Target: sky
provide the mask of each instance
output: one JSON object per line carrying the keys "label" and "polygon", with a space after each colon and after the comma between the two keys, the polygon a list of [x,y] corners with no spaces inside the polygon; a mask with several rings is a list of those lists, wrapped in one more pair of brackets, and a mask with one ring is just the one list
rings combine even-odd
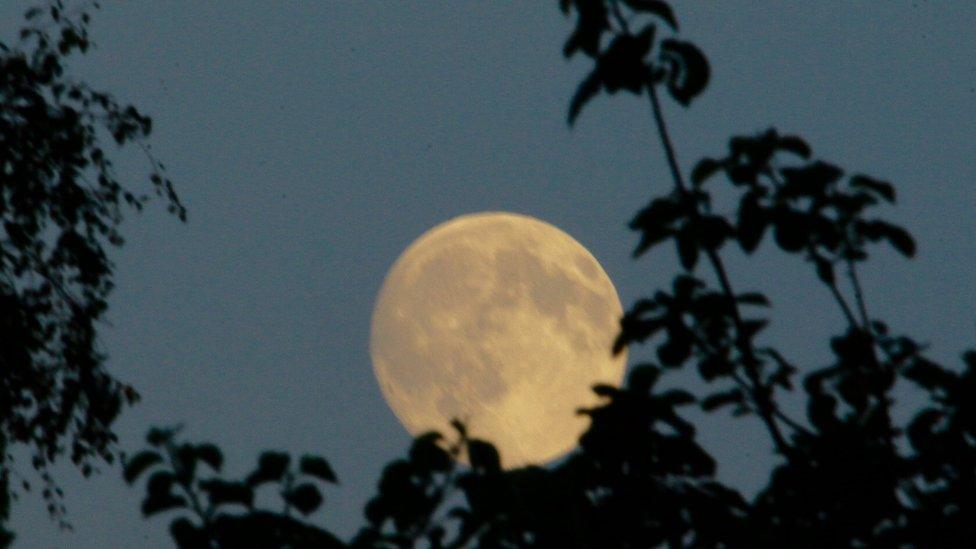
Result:
{"label": "sky", "polygon": [[[156,207],[130,217],[122,228],[128,243],[114,254],[117,285],[100,338],[113,374],[138,388],[144,399],[116,423],[123,450],[137,450],[149,426],[182,423],[187,438],[220,444],[230,476],[246,474],[263,448],[320,453],[331,461],[342,483],[326,491],[326,504],[314,520],[345,537],[355,532],[383,465],[406,452],[410,439],[382,398],[368,358],[369,322],[377,292],[395,257],[426,229],[461,214],[494,209],[532,215],[565,230],[594,254],[614,282],[625,306],[669,283],[679,266],[670,248],[635,261],[630,256],[637,239],[625,224],[648,199],[672,185],[646,102],[630,96],[600,97],[589,105],[572,131],[565,122],[568,100],[589,67],[584,60],[564,61],[560,49],[572,26],[552,2],[136,2],[106,3],[94,20],[95,52],[73,64],[73,74],[136,105],[154,118],[153,153],[165,163],[190,216],[184,225]],[[915,233],[921,250],[911,262],[883,250],[862,274],[873,315],[931,344],[931,356],[953,364],[976,337],[976,215],[976,56],[976,4],[964,2],[822,3],[737,1],[679,3],[683,36],[699,44],[712,62],[712,81],[704,96],[688,110],[669,103],[665,110],[683,168],[703,156],[723,154],[729,136],[774,127],[806,137],[819,157],[896,183],[901,203],[885,212]],[[33,492],[15,503],[11,524],[22,547],[170,546],[167,516],[146,520],[138,514],[143,488],[126,486],[112,467],[87,481],[67,465],[57,469],[74,530],[60,533]],[[727,264],[736,289],[767,291],[775,306],[766,338],[809,369],[829,360],[826,338],[842,329],[842,318],[806,264],[767,247],[749,260],[730,249]],[[772,463],[768,439],[754,421],[698,416],[702,442],[720,459],[719,477],[749,494],[760,488]],[[140,185],[148,167],[137,153],[116,154],[120,175]],[[13,38],[24,1],[0,6],[0,32]],[[649,347],[630,350],[631,363],[654,356]],[[669,382],[703,390],[702,384],[679,374]]]}

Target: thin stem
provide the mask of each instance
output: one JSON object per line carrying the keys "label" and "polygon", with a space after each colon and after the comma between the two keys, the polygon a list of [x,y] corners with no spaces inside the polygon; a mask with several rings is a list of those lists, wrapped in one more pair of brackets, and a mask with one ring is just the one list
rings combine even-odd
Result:
{"label": "thin stem", "polygon": [[[760,416],[769,431],[775,446],[780,453],[787,457],[791,457],[792,451],[785,439],[774,417],[775,406],[760,378],[757,366],[759,362],[748,339],[731,284],[721,259],[713,248],[705,247],[706,255],[714,270],[724,293],[729,301],[734,325],[736,329],[736,346],[742,356],[745,371],[751,383],[751,396],[757,407]],[[660,138],[664,147],[667,160],[677,189],[682,196],[687,198],[689,194],[676,158],[676,154],[671,140],[669,136],[655,85],[651,83],[648,87],[654,117]],[[697,207],[688,208],[692,216],[698,217]]]}
{"label": "thin stem", "polygon": [[858,327],[858,323],[852,311],[835,283],[831,282],[832,283],[826,283],[832,294],[835,300],[838,304],[851,327],[856,328]]}
{"label": "thin stem", "polygon": [[664,146],[666,157],[676,185],[679,191],[683,194],[687,194],[687,189],[680,169],[678,165],[675,152],[663,117],[663,113],[657,93],[655,85],[651,83],[648,88],[653,113],[660,138]]}
{"label": "thin stem", "polygon": [[625,18],[620,10],[619,3],[617,0],[613,0],[610,2],[611,12],[625,34],[630,34],[629,27]]}
{"label": "thin stem", "polygon": [[871,333],[870,328],[870,319],[854,262],[850,259],[847,260],[848,274],[854,290],[855,300],[858,307],[862,322],[862,327],[866,332]]}
{"label": "thin stem", "polygon": [[[774,406],[772,410],[773,415],[798,432],[808,435],[812,434],[808,429],[791,418]],[[701,335],[693,331],[692,334],[694,341],[702,351],[707,355],[718,356],[719,354]],[[753,390],[750,385],[737,371],[730,371],[730,376],[737,386],[748,394]],[[754,402],[756,411],[758,411],[758,403]]]}
{"label": "thin stem", "polygon": [[[186,496],[193,512],[199,517],[205,528],[209,528],[212,516],[212,509],[209,505],[205,508],[198,497],[192,486],[192,479],[185,481],[181,479],[177,479],[176,485],[180,487]],[[177,448],[171,441],[166,444],[166,451],[170,460],[170,464],[175,473],[177,469],[177,463],[179,459]]]}
{"label": "thin stem", "polygon": [[[824,281],[824,283],[829,289],[834,299],[842,311],[851,328],[857,329],[859,325],[849,305],[837,286],[836,280]],[[786,184],[777,175],[775,169],[766,172],[767,177],[771,180],[774,185],[782,188]],[[810,257],[815,259],[819,257],[812,243],[808,243],[807,247],[807,251]]]}

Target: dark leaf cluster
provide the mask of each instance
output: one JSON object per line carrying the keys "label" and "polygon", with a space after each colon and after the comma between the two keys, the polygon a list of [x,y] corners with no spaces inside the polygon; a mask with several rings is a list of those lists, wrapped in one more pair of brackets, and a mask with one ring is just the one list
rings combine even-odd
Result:
{"label": "dark leaf cluster", "polygon": [[[127,483],[133,484],[143,477],[147,478],[145,498],[142,503],[142,512],[147,517],[169,511],[177,513],[170,526],[171,534],[180,547],[293,547],[338,547],[343,546],[336,537],[327,531],[305,523],[302,519],[317,511],[324,502],[321,487],[323,483],[336,484],[338,480],[329,462],[320,456],[303,455],[295,467],[289,454],[269,451],[260,455],[255,469],[239,481],[219,477],[223,463],[223,453],[212,443],[193,444],[179,441],[177,428],[164,429],[154,428],[147,435],[148,447],[123,461],[123,476]],[[255,506],[256,493],[263,489],[278,494],[282,504],[280,512]]]}
{"label": "dark leaf cluster", "polygon": [[[68,455],[86,477],[93,471],[93,458],[113,461],[115,436],[110,428],[123,407],[137,400],[136,390],[112,377],[104,367],[105,356],[97,346],[97,327],[105,312],[114,277],[108,249],[124,243],[118,228],[127,210],[140,210],[148,198],[126,186],[116,174],[103,137],[111,135],[112,147],[134,145],[148,151],[143,141],[152,131],[151,119],[136,109],[69,77],[66,66],[72,55],[85,52],[92,46],[87,30],[93,3],[73,4],[70,14],[61,0],[27,11],[27,21],[16,42],[0,42],[0,370],[0,439],[32,448],[32,465],[41,471],[50,510],[57,515],[63,510],[47,468],[58,456]],[[161,165],[149,156],[152,172],[147,187],[163,198],[172,212],[182,218],[186,215]]]}
{"label": "dark leaf cluster", "polygon": [[[861,174],[846,176],[841,168],[821,160],[810,160],[811,148],[800,137],[780,134],[773,128],[757,135],[734,137],[730,140],[728,156],[720,159],[707,158],[699,161],[692,172],[691,181],[700,190],[716,173],[723,173],[731,184],[741,191],[735,226],[735,235],[742,249],[748,253],[754,252],[767,232],[772,232],[776,244],[787,253],[802,253],[815,264],[818,276],[826,283],[833,284],[836,265],[867,260],[867,244],[885,241],[901,254],[911,258],[915,252],[915,241],[905,229],[882,219],[866,216],[871,208],[880,203],[895,203],[895,189],[890,183]],[[789,161],[797,158],[801,163]]]}
{"label": "dark leaf cluster", "polygon": [[[612,95],[622,90],[638,95],[662,83],[674,99],[686,106],[706,88],[711,73],[706,57],[693,43],[668,37],[655,43],[661,22],[675,33],[679,26],[671,8],[665,1],[649,0],[561,0],[560,7],[565,14],[576,13],[576,27],[564,45],[563,53],[568,58],[580,52],[594,61],[594,68],[579,86],[570,103],[568,122],[573,124],[586,104],[602,90]],[[639,30],[630,30],[639,25]]]}

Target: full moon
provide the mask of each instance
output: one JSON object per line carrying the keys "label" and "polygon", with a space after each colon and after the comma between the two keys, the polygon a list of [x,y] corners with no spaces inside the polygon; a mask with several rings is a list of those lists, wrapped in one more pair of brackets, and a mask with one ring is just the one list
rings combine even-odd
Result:
{"label": "full moon", "polygon": [[449,434],[451,419],[463,420],[471,436],[495,443],[505,468],[545,463],[572,449],[589,422],[575,410],[600,402],[591,389],[594,384],[620,385],[626,357],[610,353],[622,310],[614,285],[595,258],[577,241],[556,227],[532,217],[508,213],[488,212],[461,216],[430,229],[410,245],[395,262],[382,285],[372,318],[370,350],[374,371],[384,397],[401,423],[414,436],[433,430]]}

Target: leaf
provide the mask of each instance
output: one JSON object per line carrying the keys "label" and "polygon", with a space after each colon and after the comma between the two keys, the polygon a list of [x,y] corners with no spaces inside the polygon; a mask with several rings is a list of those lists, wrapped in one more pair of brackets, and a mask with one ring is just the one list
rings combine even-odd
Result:
{"label": "leaf", "polygon": [[770,306],[770,303],[768,299],[764,294],[756,292],[747,292],[738,295],[735,300],[740,303],[758,306]]}
{"label": "leaf", "polygon": [[807,244],[809,239],[809,228],[804,215],[790,210],[782,210],[775,220],[776,224],[774,233],[776,241],[780,248],[787,252],[793,253],[801,251]]}
{"label": "leaf", "polygon": [[698,259],[699,253],[699,244],[695,235],[687,225],[676,236],[676,246],[680,261],[683,267],[689,271],[693,271]]}
{"label": "leaf", "polygon": [[674,407],[687,405],[695,402],[696,400],[692,394],[687,391],[678,389],[671,389],[661,394],[658,398],[669,406]]}
{"label": "leaf", "polygon": [[892,225],[887,228],[886,237],[890,244],[903,255],[907,257],[914,257],[916,250],[916,245],[914,240],[910,234],[904,229],[897,226]]}
{"label": "leaf", "polygon": [[170,495],[150,496],[143,501],[141,508],[142,513],[146,517],[168,510],[184,507],[186,506],[186,501],[182,496]]}
{"label": "leaf", "polygon": [[808,416],[812,425],[822,432],[828,432],[832,431],[838,422],[836,416],[837,400],[832,396],[821,393],[813,395],[808,404]]}
{"label": "leaf", "polygon": [[618,388],[612,385],[601,384],[597,384],[592,386],[592,390],[597,396],[604,397],[614,397],[620,392]]}
{"label": "leaf", "polygon": [[632,254],[633,258],[638,258],[645,253],[655,245],[668,239],[672,234],[671,230],[664,227],[658,226],[654,226],[642,231],[640,239]]}
{"label": "leaf", "polygon": [[759,203],[758,196],[752,192],[744,194],[740,201],[737,232],[739,244],[745,252],[750,253],[757,248],[768,224],[767,214]]}
{"label": "leaf", "polygon": [[257,469],[250,474],[247,478],[247,483],[252,486],[267,482],[278,481],[282,479],[290,461],[290,456],[285,453],[268,451],[261,454]]}
{"label": "leaf", "polygon": [[146,442],[153,446],[160,446],[172,440],[175,433],[175,429],[171,429],[156,428],[154,427],[149,430],[146,437]]}
{"label": "leaf", "polygon": [[175,476],[171,473],[167,471],[159,471],[151,475],[147,484],[147,492],[150,496],[154,496],[164,494],[169,494],[173,484],[175,481]]}
{"label": "leaf", "polygon": [[805,159],[809,158],[812,152],[808,144],[801,137],[789,135],[791,136],[783,136],[778,138],[776,144],[776,149],[783,150],[790,152]]}
{"label": "leaf", "polygon": [[205,535],[187,518],[183,517],[173,521],[170,525],[170,534],[177,543],[178,547],[207,547],[208,542]]}
{"label": "leaf", "polygon": [[604,2],[583,1],[573,3],[578,12],[577,26],[565,44],[563,51],[564,56],[570,57],[580,50],[590,57],[596,57],[599,52],[600,38],[609,25],[607,20],[608,14]]}
{"label": "leaf", "polygon": [[732,372],[733,368],[732,364],[725,358],[721,356],[712,354],[698,362],[699,373],[705,381],[711,381],[719,377],[726,376]]}
{"label": "leaf", "polygon": [[410,462],[414,464],[418,469],[428,472],[442,472],[451,469],[452,460],[451,455],[438,443],[444,438],[438,433],[433,431],[418,436],[414,441],[409,451]]}
{"label": "leaf", "polygon": [[776,370],[769,378],[770,385],[778,385],[788,390],[793,390],[793,385],[791,379],[796,370],[797,369],[785,362],[779,362]]}
{"label": "leaf", "polygon": [[694,185],[699,186],[723,167],[722,163],[714,159],[708,158],[703,158],[696,164],[691,173],[690,178]]}
{"label": "leaf", "polygon": [[631,310],[621,321],[621,331],[614,343],[613,348],[614,354],[618,354],[632,342],[642,342],[662,329],[665,325],[662,319],[658,318],[640,318],[639,314]]}
{"label": "leaf", "polygon": [[196,450],[191,444],[181,444],[177,450],[176,454],[176,458],[173,463],[174,471],[181,482],[187,483],[191,481],[195,476],[198,457]]}
{"label": "leaf", "polygon": [[652,364],[643,363],[635,365],[627,377],[627,387],[631,390],[643,394],[649,393],[656,383],[660,376],[661,370]]}
{"label": "leaf", "polygon": [[742,404],[745,399],[740,389],[734,388],[729,390],[718,392],[711,395],[702,400],[701,405],[702,409],[706,411],[712,411],[724,406],[731,404]]}
{"label": "leaf", "polygon": [[945,414],[939,410],[928,408],[917,414],[912,420],[908,429],[908,437],[913,447],[920,452],[924,452],[931,449],[932,443],[932,435],[936,426],[943,418]]}
{"label": "leaf", "polygon": [[843,171],[838,167],[819,160],[802,167],[796,168],[784,168],[779,171],[787,182],[779,190],[780,196],[792,198],[807,196],[819,197],[824,196],[826,189],[833,185],[843,176]]}
{"label": "leaf", "polygon": [[318,509],[323,501],[323,497],[317,487],[309,483],[303,483],[282,494],[283,498],[306,516]]}
{"label": "leaf", "polygon": [[463,422],[456,418],[451,418],[450,425],[456,430],[461,439],[466,439],[468,435],[466,426],[463,423]]}
{"label": "leaf", "polygon": [[665,21],[674,31],[680,30],[672,9],[666,2],[659,0],[623,0],[634,11],[650,13]]}
{"label": "leaf", "polygon": [[925,389],[932,390],[940,388],[949,388],[958,384],[958,377],[955,373],[948,370],[935,363],[923,358],[916,358],[903,372],[904,376]]}
{"label": "leaf", "polygon": [[761,319],[742,320],[742,334],[746,339],[750,340],[762,330],[766,327],[769,321]]}
{"label": "leaf", "polygon": [[495,447],[488,442],[476,439],[473,439],[468,442],[468,453],[471,465],[475,469],[490,473],[496,473],[501,471],[501,466],[500,457]]}
{"label": "leaf", "polygon": [[976,350],[968,350],[963,353],[962,357],[967,366],[967,375],[976,374]]}
{"label": "leaf", "polygon": [[850,180],[850,185],[855,188],[865,189],[870,191],[890,203],[894,203],[896,199],[896,193],[893,185],[887,182],[874,179],[864,175],[853,175]]}
{"label": "leaf", "polygon": [[243,505],[249,507],[253,505],[254,492],[252,487],[245,483],[241,482],[233,482],[216,479],[209,479],[199,483],[200,489],[207,493],[209,499],[212,505],[216,506],[227,503],[234,503]]}
{"label": "leaf", "polygon": [[733,232],[733,228],[723,217],[714,215],[701,217],[700,224],[701,235],[700,242],[707,248],[713,250],[719,249]]}
{"label": "leaf", "polygon": [[658,347],[657,351],[657,355],[662,364],[666,366],[676,367],[681,365],[690,355],[692,350],[693,338],[691,333],[684,325],[676,325],[669,328],[667,341]]}
{"label": "leaf", "polygon": [[877,219],[863,222],[858,225],[858,229],[861,235],[871,241],[886,240],[899,252],[907,257],[912,257],[917,249],[914,240],[908,232],[903,228],[885,221]]}
{"label": "leaf", "polygon": [[123,465],[123,476],[126,483],[131,484],[144,472],[152,466],[162,461],[162,457],[155,451],[146,450],[138,453],[130,459],[127,459]]}
{"label": "leaf", "polygon": [[573,126],[582,109],[599,91],[602,82],[598,71],[594,69],[581,83],[572,97],[569,109],[568,120],[568,125]]}
{"label": "leaf", "polygon": [[142,511],[145,516],[149,516],[166,510],[185,506],[185,499],[172,493],[172,488],[175,478],[173,474],[165,471],[160,471],[153,474],[147,483],[147,495],[142,504]]}
{"label": "leaf", "polygon": [[644,59],[649,52],[653,42],[654,26],[649,26],[636,36],[625,34],[617,35],[597,61],[596,71],[603,87],[608,93],[613,94],[621,90],[626,90],[636,94],[640,93],[644,85],[651,82],[648,66],[644,64]]}
{"label": "leaf", "polygon": [[221,469],[223,461],[223,456],[219,448],[215,445],[211,443],[203,443],[196,446],[195,451],[198,458],[206,463],[217,472]]}
{"label": "leaf", "polygon": [[639,211],[628,225],[633,230],[641,232],[641,240],[633,254],[635,258],[640,256],[654,245],[673,235],[672,223],[681,216],[682,210],[672,197],[662,197],[652,200],[650,204]]}
{"label": "leaf", "polygon": [[816,255],[813,259],[815,265],[818,278],[827,285],[833,285],[835,282],[835,276],[833,266],[827,259]]}
{"label": "leaf", "polygon": [[320,456],[308,455],[301,456],[299,468],[302,473],[318,478],[323,481],[335,484],[338,483],[337,477],[327,460]]}
{"label": "leaf", "polygon": [[672,97],[682,105],[686,106],[705,89],[709,81],[710,73],[708,62],[703,53],[694,45],[688,42],[668,39],[661,42],[661,57],[670,67],[667,84],[668,90]]}

